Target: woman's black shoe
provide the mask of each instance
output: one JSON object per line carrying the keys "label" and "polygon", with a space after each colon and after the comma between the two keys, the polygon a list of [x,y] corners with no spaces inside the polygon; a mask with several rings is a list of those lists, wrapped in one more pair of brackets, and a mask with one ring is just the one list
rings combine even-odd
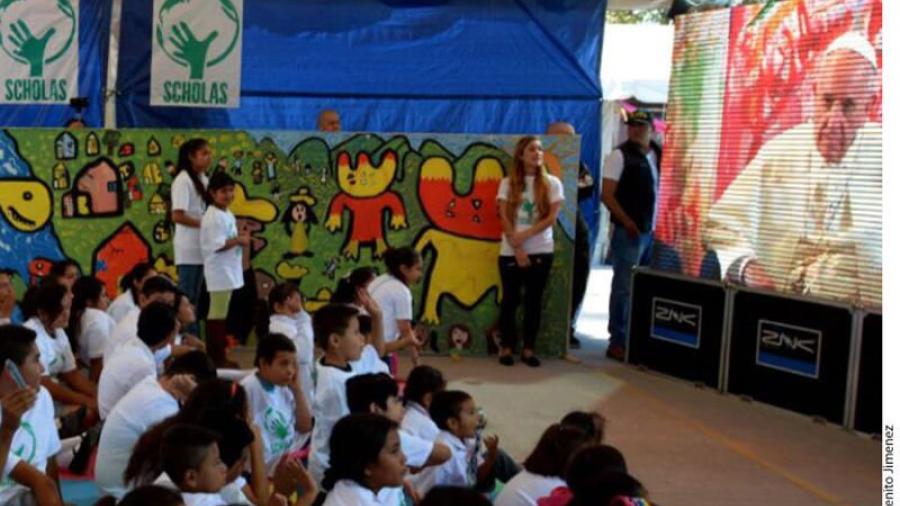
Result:
{"label": "woman's black shoe", "polygon": [[531,367],[538,367],[542,364],[536,356],[532,355],[530,356],[522,356],[521,359],[522,362]]}
{"label": "woman's black shoe", "polygon": [[499,358],[499,362],[501,365],[508,366],[513,366],[514,364],[514,360],[512,356],[513,355],[506,355],[504,356],[500,356]]}

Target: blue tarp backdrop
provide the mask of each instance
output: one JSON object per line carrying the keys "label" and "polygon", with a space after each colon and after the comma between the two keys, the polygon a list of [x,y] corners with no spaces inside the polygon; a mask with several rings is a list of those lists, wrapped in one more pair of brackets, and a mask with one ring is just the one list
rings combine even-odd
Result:
{"label": "blue tarp backdrop", "polygon": [[[149,107],[152,6],[151,0],[127,1],[122,23],[116,119],[120,127],[180,127],[313,130],[318,112],[325,107],[340,111],[344,130],[402,132],[523,133],[542,132],[550,120],[569,120],[584,137],[583,159],[595,171],[599,168],[600,108],[599,60],[606,2],[594,0],[441,0],[424,1],[372,0],[244,0],[244,17],[241,108],[221,109]],[[592,231],[598,206],[596,200],[583,210]]]}
{"label": "blue tarp backdrop", "polygon": [[[341,113],[344,130],[398,132],[541,133],[549,121],[570,120],[583,137],[583,159],[595,174],[599,167],[601,99],[599,69],[606,0],[244,0],[241,108],[233,109],[149,107],[153,0],[128,0],[123,3],[116,103],[117,127],[220,128],[313,130],[319,110],[332,107]],[[100,125],[111,0],[81,0],[81,93],[92,100],[86,118],[90,126]],[[0,107],[1,124],[20,126],[59,126],[73,114],[64,107]],[[591,230],[596,230],[597,199],[582,206]]]}

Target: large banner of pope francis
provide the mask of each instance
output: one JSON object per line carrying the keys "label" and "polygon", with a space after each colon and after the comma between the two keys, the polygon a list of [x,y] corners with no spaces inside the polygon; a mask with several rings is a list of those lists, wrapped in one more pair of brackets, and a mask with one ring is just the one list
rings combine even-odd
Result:
{"label": "large banner of pope francis", "polygon": [[658,268],[793,294],[840,301],[876,310],[881,305],[882,234],[881,201],[882,179],[882,0],[786,0],[781,2],[706,12],[677,18],[666,140],[661,173],[654,264]]}

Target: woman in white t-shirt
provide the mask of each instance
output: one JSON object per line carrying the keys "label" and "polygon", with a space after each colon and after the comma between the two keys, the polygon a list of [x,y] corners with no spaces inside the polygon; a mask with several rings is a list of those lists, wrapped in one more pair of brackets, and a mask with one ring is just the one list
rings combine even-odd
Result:
{"label": "woman in white t-shirt", "polygon": [[[191,303],[196,307],[200,301],[203,285],[203,257],[200,241],[200,231],[201,221],[208,204],[206,187],[208,182],[206,172],[212,162],[211,153],[208,143],[205,139],[195,138],[185,142],[180,146],[176,175],[171,187],[171,217],[176,226],[173,240],[174,258],[178,273],[179,288],[187,295]],[[196,335],[197,328],[193,326],[186,330]]]}
{"label": "woman in white t-shirt", "polygon": [[78,279],[72,287],[73,296],[67,333],[71,338],[71,346],[78,361],[90,370],[89,375],[92,381],[98,382],[103,365],[103,353],[116,322],[106,312],[110,303],[105,286],[102,282],[91,276],[85,276]]}
{"label": "woman in white t-shirt", "polygon": [[232,292],[244,286],[243,265],[243,249],[250,244],[250,235],[239,235],[235,217],[228,209],[234,199],[235,181],[226,173],[218,172],[209,180],[208,195],[211,204],[206,211],[201,222],[200,238],[203,261],[203,271],[207,288],[210,293],[210,304],[207,325],[207,351],[218,367],[237,368],[237,364],[228,360],[226,356],[228,331],[226,321]]}
{"label": "woman in white t-shirt", "polygon": [[[410,348],[413,366],[418,365],[418,352],[423,343],[417,339],[412,323],[413,303],[412,293],[409,287],[417,283],[422,276],[423,269],[421,255],[412,247],[390,248],[384,255],[384,262],[388,272],[377,277],[368,287],[368,291],[382,312],[383,337],[385,344],[385,352],[389,355],[405,348]],[[392,359],[392,372],[396,373],[397,363]]]}
{"label": "woman in white t-shirt", "polygon": [[137,308],[140,302],[139,297],[145,281],[159,274],[150,263],[142,262],[133,266],[131,270],[120,280],[120,294],[115,298],[106,311],[115,323],[119,323],[133,309]]}
{"label": "woman in white t-shirt", "polygon": [[503,489],[495,501],[495,506],[536,506],[538,499],[549,496],[554,489],[566,486],[564,475],[567,464],[572,456],[583,446],[592,442],[592,437],[580,429],[559,424],[554,424],[546,429],[538,443],[524,463],[524,469],[504,485]]}
{"label": "woman in white t-shirt", "polygon": [[524,291],[524,309],[522,361],[533,368],[541,364],[534,354],[534,347],[540,324],[543,294],[552,267],[554,251],[553,226],[556,220],[564,197],[561,181],[547,172],[543,157],[544,151],[539,138],[527,135],[517,143],[508,176],[501,181],[497,197],[503,231],[499,264],[503,290],[500,319],[502,343],[499,360],[502,365],[510,366],[514,364],[512,353],[518,342],[516,315]]}

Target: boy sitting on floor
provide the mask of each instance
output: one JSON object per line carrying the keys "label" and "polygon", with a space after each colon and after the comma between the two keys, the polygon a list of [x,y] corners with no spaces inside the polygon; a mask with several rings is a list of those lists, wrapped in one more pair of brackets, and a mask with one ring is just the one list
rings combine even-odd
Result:
{"label": "boy sitting on floor", "polygon": [[[6,461],[0,483],[0,504],[8,506],[23,505],[62,506],[57,480],[57,468],[55,458],[61,447],[54,419],[54,405],[49,393],[40,384],[43,371],[36,342],[36,334],[31,330],[17,325],[1,325],[0,330],[0,365],[9,360],[16,365],[27,388],[37,393],[35,405],[24,413],[7,449]],[[11,371],[3,370],[0,380],[0,398],[22,389]],[[1,420],[0,431],[8,427],[7,420]]]}

